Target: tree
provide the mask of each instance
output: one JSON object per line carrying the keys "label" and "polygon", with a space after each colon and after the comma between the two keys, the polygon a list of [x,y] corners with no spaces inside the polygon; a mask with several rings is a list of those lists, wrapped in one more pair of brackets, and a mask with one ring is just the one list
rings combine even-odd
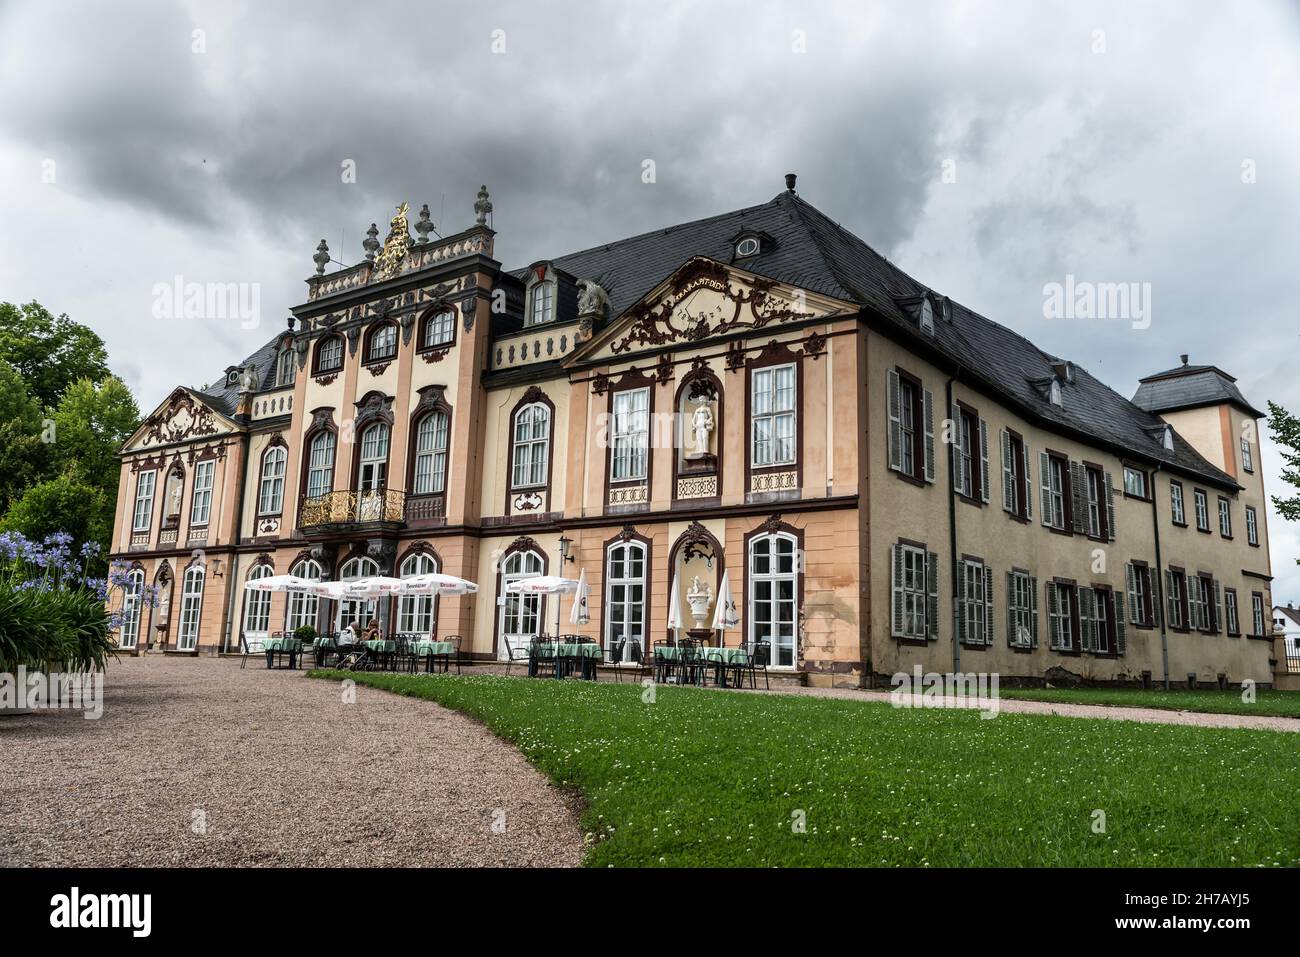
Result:
{"label": "tree", "polygon": [[29,393],[21,375],[10,365],[0,359],[0,516],[19,496],[24,488],[46,476],[49,459],[49,447],[43,440],[43,421],[39,405]]}
{"label": "tree", "polygon": [[30,392],[42,408],[52,408],[69,385],[82,378],[98,381],[110,375],[105,347],[101,338],[87,327],[73,321],[65,314],[55,317],[39,303],[34,301],[21,306],[0,301],[0,359],[12,365],[27,383]]}
{"label": "tree", "polygon": [[1269,416],[1267,425],[1274,439],[1280,447],[1285,466],[1281,473],[1281,479],[1298,492],[1286,498],[1275,495],[1270,497],[1280,516],[1289,521],[1300,521],[1300,419],[1276,403],[1268,401]]}
{"label": "tree", "polygon": [[80,482],[66,474],[28,488],[12,506],[0,524],[0,530],[19,532],[30,539],[40,541],[54,532],[68,532],[72,537],[74,555],[86,541],[105,546],[111,537],[114,514],[114,495],[107,495],[99,488]]}
{"label": "tree", "polygon": [[116,452],[137,427],[140,417],[136,402],[123,382],[109,375],[97,384],[87,379],[77,380],[65,390],[53,413],[54,441],[51,450],[54,467],[63,473],[114,496],[118,485],[119,469]]}

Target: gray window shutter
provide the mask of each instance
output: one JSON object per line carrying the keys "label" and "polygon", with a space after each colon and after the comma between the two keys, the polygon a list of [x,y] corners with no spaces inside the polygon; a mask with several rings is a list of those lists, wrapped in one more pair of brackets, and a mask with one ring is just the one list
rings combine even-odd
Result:
{"label": "gray window shutter", "polygon": [[1167,620],[1171,628],[1176,623],[1180,621],[1178,613],[1177,598],[1174,587],[1174,577],[1172,571],[1167,570],[1164,572],[1165,580],[1165,591],[1167,603]]}
{"label": "gray window shutter", "polygon": [[1212,630],[1216,633],[1223,633],[1225,629],[1223,615],[1221,582],[1217,579],[1213,579],[1211,585],[1214,598],[1214,609],[1215,617]]}
{"label": "gray window shutter", "polygon": [[960,494],[969,494],[969,489],[965,486],[962,475],[961,464],[964,457],[962,453],[965,451],[964,440],[964,431],[961,426],[961,417],[959,408],[955,403],[950,407],[951,441],[949,448],[950,463],[954,487]]}
{"label": "gray window shutter", "polygon": [[1025,516],[1026,520],[1032,520],[1032,482],[1030,464],[1030,454],[1027,444],[1023,449],[1023,463],[1022,467]]}
{"label": "gray window shutter", "polygon": [[985,605],[983,642],[986,646],[992,644],[994,625],[993,611],[994,607],[993,598],[993,574],[991,566],[986,564],[983,568],[984,578],[984,601]]}
{"label": "gray window shutter", "polygon": [[1045,586],[1049,619],[1049,649],[1060,650],[1061,646],[1061,636],[1057,617],[1058,611],[1058,599],[1057,590],[1051,582],[1046,582]]}
{"label": "gray window shutter", "polygon": [[988,433],[987,422],[981,418],[979,422],[981,500],[985,503],[990,503],[989,480]]}
{"label": "gray window shutter", "polygon": [[927,558],[927,587],[928,591],[927,612],[927,622],[930,639],[935,639],[939,638],[939,593],[938,586],[939,572],[938,557],[935,552],[929,552]]}
{"label": "gray window shutter", "polygon": [[968,637],[967,633],[966,582],[967,569],[965,561],[959,559],[957,566],[956,595],[954,599],[956,614],[957,639],[960,644],[966,644]]}
{"label": "gray window shutter", "polygon": [[1124,596],[1116,593],[1114,597],[1116,606],[1115,615],[1116,653],[1122,657],[1126,652],[1126,623],[1124,611]]}
{"label": "gray window shutter", "polygon": [[890,369],[887,374],[888,468],[897,471],[901,469],[901,392],[900,381],[897,371]]}
{"label": "gray window shutter", "polygon": [[1135,616],[1133,620],[1136,624],[1139,611],[1136,595],[1137,587],[1137,568],[1131,562],[1125,565],[1126,579],[1126,593],[1129,599],[1131,614]]}
{"label": "gray window shutter", "polygon": [[1053,525],[1053,517],[1051,485],[1051,464],[1050,457],[1047,452],[1039,452],[1039,459],[1040,469],[1042,524],[1049,526]]}
{"label": "gray window shutter", "polygon": [[1017,645],[1018,637],[1015,618],[1015,578],[1013,572],[1007,571],[1006,576],[1006,585],[1007,631],[1008,645],[1013,647]]}
{"label": "gray window shutter", "polygon": [[924,477],[926,482],[935,483],[935,453],[933,395],[929,390],[925,390],[923,394],[924,438]]}
{"label": "gray window shutter", "polygon": [[1029,580],[1030,617],[1031,647],[1038,648],[1038,631],[1037,578],[1031,576]]}
{"label": "gray window shutter", "polygon": [[1112,474],[1107,471],[1104,475],[1104,487],[1105,503],[1108,537],[1110,541],[1115,541],[1115,512]]}
{"label": "gray window shutter", "polygon": [[1004,511],[1013,512],[1015,501],[1015,491],[1013,487],[1014,478],[1012,468],[1010,435],[1006,429],[1002,429],[999,434],[1000,442],[1002,477],[1003,505]]}
{"label": "gray window shutter", "polygon": [[902,594],[903,572],[903,548],[897,544],[890,545],[892,574],[891,587],[891,609],[892,629],[891,634],[895,637],[903,636],[903,605]]}
{"label": "gray window shutter", "polygon": [[1095,635],[1096,626],[1095,613],[1095,605],[1096,595],[1090,587],[1080,587],[1078,591],[1079,613],[1081,637],[1081,649],[1086,652],[1096,651]]}
{"label": "gray window shutter", "polygon": [[1083,533],[1087,531],[1087,506],[1086,469],[1080,463],[1070,462],[1069,467],[1071,503],[1072,507],[1072,523],[1073,531],[1077,533]]}

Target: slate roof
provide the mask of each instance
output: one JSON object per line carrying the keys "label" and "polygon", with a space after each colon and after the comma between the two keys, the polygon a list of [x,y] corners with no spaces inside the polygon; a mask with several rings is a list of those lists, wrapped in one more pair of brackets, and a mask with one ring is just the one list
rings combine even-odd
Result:
{"label": "slate roof", "polygon": [[[227,384],[227,374],[224,369],[216,378],[212,385],[205,390],[195,390],[205,401],[217,411],[227,416],[233,416],[237,407],[239,394],[239,383]],[[274,373],[278,349],[278,343],[285,333],[281,332],[233,368],[245,368],[251,364],[257,367],[259,390],[268,387]]]}
{"label": "slate roof", "polygon": [[[933,337],[920,331],[911,310],[928,289],[862,241],[789,190],[767,203],[651,232],[556,258],[552,264],[580,279],[595,279],[609,294],[611,319],[624,312],[693,256],[701,255],[729,264],[733,259],[733,238],[742,231],[762,231],[772,236],[772,247],[735,265],[765,277],[859,304],[867,315],[924,351],[931,350],[960,365],[960,378],[977,383],[1050,427],[1078,434],[1091,441],[1234,489],[1236,480],[1208,462],[1175,432],[1173,450],[1164,449],[1161,439],[1164,423],[1152,412],[1125,398],[1080,367],[1074,366],[1074,382],[1062,382],[1063,404],[1059,408],[1047,400],[1046,386],[1063,360],[1047,353],[1019,334],[947,299],[951,322],[936,307]],[[512,273],[522,279],[526,268]],[[1236,401],[1248,408],[1238,392]]]}
{"label": "slate roof", "polygon": [[1300,610],[1289,606],[1283,606],[1275,605],[1274,608],[1283,614],[1286,618],[1290,619],[1293,624],[1300,625]]}
{"label": "slate roof", "polygon": [[1237,387],[1235,378],[1213,366],[1196,366],[1185,365],[1142,379],[1132,401],[1146,410],[1157,413],[1226,403],[1233,404],[1258,418],[1265,415],[1250,405]]}

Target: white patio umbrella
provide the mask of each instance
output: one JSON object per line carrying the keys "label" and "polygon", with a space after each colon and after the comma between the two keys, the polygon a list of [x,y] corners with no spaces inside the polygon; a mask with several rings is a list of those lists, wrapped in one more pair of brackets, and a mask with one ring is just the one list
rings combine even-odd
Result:
{"label": "white patio umbrella", "polygon": [[429,573],[401,579],[402,585],[400,595],[453,595],[474,594],[478,592],[479,587],[476,583],[454,576],[438,573]]}
{"label": "white patio umbrella", "polygon": [[[719,587],[717,599],[715,603],[715,614],[711,627],[716,630],[725,631],[738,627],[739,623],[738,612],[729,581],[729,572],[725,570]],[[725,644],[725,636],[721,642]]]}
{"label": "white patio umbrella", "polygon": [[[531,578],[518,579],[507,584],[506,591],[527,594],[565,594],[577,591],[580,581],[554,576],[536,576]],[[558,636],[560,628],[560,604],[557,599],[556,606],[556,635]]]}
{"label": "white patio umbrella", "polygon": [[585,568],[580,573],[574,601],[571,609],[570,620],[572,624],[579,625],[588,624],[590,620],[588,603],[590,591],[590,587],[585,577]]}
{"label": "white patio umbrella", "polygon": [[678,580],[678,576],[674,570],[670,591],[666,625],[674,631],[674,635],[682,626]]}
{"label": "white patio umbrella", "polygon": [[274,575],[252,580],[245,581],[244,586],[245,590],[274,592],[302,591],[310,592],[320,583],[292,575]]}
{"label": "white patio umbrella", "polygon": [[403,583],[402,579],[380,576],[371,576],[349,581],[333,581],[312,583],[308,591],[334,599],[350,599],[379,597],[400,594]]}

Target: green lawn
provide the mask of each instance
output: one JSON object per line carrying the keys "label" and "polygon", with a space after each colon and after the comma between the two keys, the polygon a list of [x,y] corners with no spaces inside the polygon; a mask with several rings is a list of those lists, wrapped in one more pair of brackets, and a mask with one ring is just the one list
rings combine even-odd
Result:
{"label": "green lawn", "polygon": [[[588,865],[761,866],[769,865],[950,866],[1225,866],[1300,865],[1300,738],[1287,733],[1186,727],[1004,713],[988,721],[969,711],[901,710],[879,703],[659,686],[654,703],[644,703],[640,686],[482,676],[362,674],[316,671],[315,677],[342,678],[439,702],[480,719],[562,786],[578,788],[587,799]],[[1105,833],[1093,833],[1094,810],[1105,811]]]}
{"label": "green lawn", "polygon": [[1255,691],[1256,701],[1244,703],[1241,691],[1198,690],[1149,690],[1114,688],[1065,689],[1016,688],[999,688],[999,697],[1041,701],[1166,709],[1211,713],[1300,717],[1300,691]]}

